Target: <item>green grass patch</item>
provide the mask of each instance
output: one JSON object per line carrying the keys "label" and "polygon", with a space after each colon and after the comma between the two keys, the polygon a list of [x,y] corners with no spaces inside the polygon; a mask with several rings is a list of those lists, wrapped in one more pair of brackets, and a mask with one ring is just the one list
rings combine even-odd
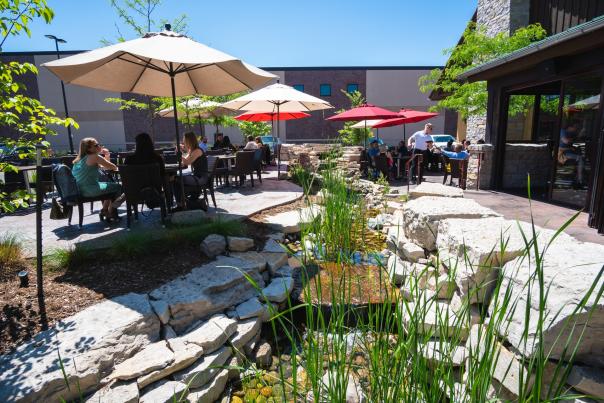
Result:
{"label": "green grass patch", "polygon": [[0,267],[9,267],[18,265],[23,262],[23,245],[21,240],[16,235],[12,234],[5,234],[0,237]]}

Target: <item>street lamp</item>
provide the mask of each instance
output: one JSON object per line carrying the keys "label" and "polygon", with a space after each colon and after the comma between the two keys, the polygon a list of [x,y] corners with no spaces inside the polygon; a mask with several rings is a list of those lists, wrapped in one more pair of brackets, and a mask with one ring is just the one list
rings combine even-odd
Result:
{"label": "street lamp", "polygon": [[[59,58],[60,60],[59,43],[66,43],[66,41],[53,35],[48,34],[44,36],[49,39],[54,40],[58,60]],[[66,118],[69,118],[69,114],[67,105],[65,89],[64,83],[61,79],[61,86],[64,106],[65,114]],[[74,153],[73,139],[71,129],[71,125],[66,126],[67,127],[70,151],[71,154],[75,154]]]}

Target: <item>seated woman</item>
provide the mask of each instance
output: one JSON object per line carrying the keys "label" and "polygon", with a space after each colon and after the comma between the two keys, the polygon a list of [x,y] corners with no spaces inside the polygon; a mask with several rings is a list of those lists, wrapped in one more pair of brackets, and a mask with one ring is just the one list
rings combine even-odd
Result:
{"label": "seated woman", "polygon": [[133,165],[158,164],[160,168],[160,173],[163,178],[165,171],[165,164],[163,158],[155,152],[153,142],[149,134],[142,132],[135,137],[135,150],[134,154],[127,156],[125,160],[125,165]]}
{"label": "seated woman", "polygon": [[72,172],[82,196],[87,197],[95,197],[103,195],[107,195],[107,199],[103,199],[103,206],[99,216],[101,220],[114,221],[119,219],[117,212],[117,208],[121,203],[121,185],[111,182],[102,182],[98,179],[100,175],[99,168],[116,171],[118,167],[100,155],[102,147],[95,138],[83,138],[80,143],[78,156],[74,159]]}
{"label": "seated woman", "polygon": [[246,150],[255,150],[259,148],[258,144],[257,143],[254,139],[254,137],[250,135],[250,136],[247,137],[247,142],[243,149]]}
{"label": "seated woman", "polygon": [[262,140],[260,136],[255,137],[255,141],[258,146],[259,149],[260,147],[263,151],[263,165],[270,165],[271,161],[271,150],[269,146],[264,144],[263,144]]}
{"label": "seated woman", "polygon": [[205,185],[208,179],[208,165],[207,156],[199,146],[196,136],[193,132],[187,132],[184,136],[184,152],[182,159],[182,165],[191,167],[191,172],[178,177],[176,179],[174,183],[175,185],[174,193],[177,203],[180,207],[184,207],[184,200],[182,196],[182,186],[195,186],[199,187]]}

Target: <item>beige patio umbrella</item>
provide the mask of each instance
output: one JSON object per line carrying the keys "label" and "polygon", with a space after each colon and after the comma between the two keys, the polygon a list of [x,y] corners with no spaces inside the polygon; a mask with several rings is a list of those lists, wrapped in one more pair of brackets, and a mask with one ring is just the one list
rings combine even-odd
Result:
{"label": "beige patio umbrella", "polygon": [[361,129],[371,127],[376,124],[384,120],[382,119],[374,119],[370,120],[366,120],[360,121],[349,127],[352,127],[350,128]]}
{"label": "beige patio umbrella", "polygon": [[[42,64],[65,82],[86,87],[119,92],[131,92],[147,95],[172,97],[173,103],[176,141],[180,143],[176,105],[176,97],[198,94],[213,95],[225,95],[241,91],[254,89],[266,84],[276,76],[246,63],[234,57],[209,47],[170,30],[170,25],[166,23],[166,31],[149,33],[140,38],[116,44]],[[181,171],[181,155],[178,151],[179,171]]]}
{"label": "beige patio umbrella", "polygon": [[[333,106],[326,101],[297,90],[294,88],[278,82],[222,104],[223,107],[235,110],[254,111],[252,112],[277,113],[277,121],[279,121],[279,112],[308,112],[333,108]],[[278,145],[279,150],[278,155],[278,179],[280,172],[280,146]],[[279,140],[279,125],[277,125],[277,137]]]}

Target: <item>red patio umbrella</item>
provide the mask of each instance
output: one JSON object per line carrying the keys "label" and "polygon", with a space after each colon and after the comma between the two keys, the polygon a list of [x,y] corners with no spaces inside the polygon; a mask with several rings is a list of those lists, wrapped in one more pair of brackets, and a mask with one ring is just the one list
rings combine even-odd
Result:
{"label": "red patio umbrella", "polygon": [[[335,121],[359,121],[373,119],[390,119],[399,117],[398,113],[366,103],[357,107],[351,109],[327,118],[326,120]],[[366,149],[366,137],[364,140]],[[366,132],[366,126],[365,128],[365,134]]]}
{"label": "red patio umbrella", "polygon": [[255,112],[250,112],[239,115],[235,117],[236,120],[258,122],[278,120],[284,121],[285,120],[290,120],[304,118],[311,116],[310,114],[302,112],[281,112],[277,117],[277,113],[265,112],[253,113]]}
{"label": "red patio umbrella", "polygon": [[373,125],[372,127],[377,129],[380,128],[396,126],[402,124],[404,128],[404,142],[406,139],[406,123],[414,123],[426,120],[434,117],[438,115],[438,113],[429,112],[413,110],[403,108],[398,112],[398,118],[386,119]]}

